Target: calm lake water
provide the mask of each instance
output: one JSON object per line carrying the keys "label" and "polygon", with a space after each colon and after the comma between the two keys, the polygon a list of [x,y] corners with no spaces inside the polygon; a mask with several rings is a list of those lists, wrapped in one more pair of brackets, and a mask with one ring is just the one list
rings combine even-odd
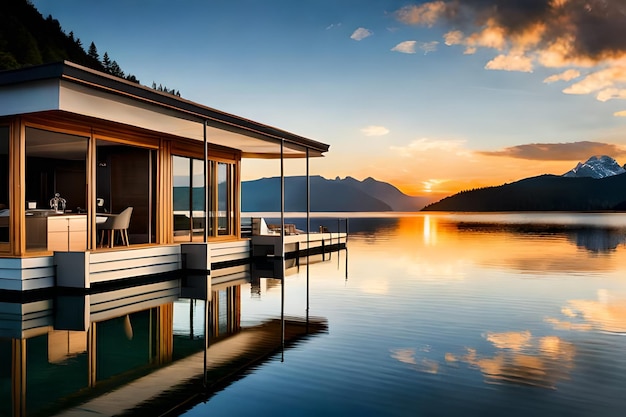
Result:
{"label": "calm lake water", "polygon": [[[310,321],[322,324],[306,337],[294,337],[283,350],[274,343],[262,360],[251,361],[236,378],[203,392],[197,379],[166,405],[150,400],[160,413],[187,401],[171,414],[189,416],[460,416],[624,416],[626,409],[626,214],[421,214],[400,215],[355,215],[350,218],[348,250],[316,257],[312,265],[287,268],[284,284],[271,276],[283,266],[234,273],[234,279],[213,278],[212,308],[202,300],[203,288],[186,288],[183,294],[176,282],[151,284],[151,300],[133,299],[132,290],[49,301],[36,299],[38,309],[51,312],[54,319],[45,329],[30,334],[24,344],[27,359],[24,382],[11,381],[11,366],[20,350],[14,339],[0,338],[0,415],[9,415],[19,385],[25,383],[26,415],[97,415],[98,400],[122,390],[125,397],[139,397],[147,388],[124,384],[145,380],[158,362],[178,364],[204,351],[204,313],[212,310],[214,337],[207,355],[209,363],[238,348],[243,336],[280,334],[280,325],[272,327],[281,316],[300,321],[309,313]],[[59,333],[50,329],[68,329],[81,304],[91,306],[92,347],[82,331]],[[337,229],[335,215],[312,219],[313,231],[321,224]],[[145,303],[140,310],[129,312],[129,303],[117,305],[122,298]],[[154,415],[156,411],[145,405],[125,414]],[[174,384],[172,375],[156,377],[150,385]],[[291,219],[301,230],[305,227],[302,219]],[[157,337],[161,325],[169,336]],[[203,393],[189,398],[193,390]],[[162,324],[170,317],[171,327]]]}
{"label": "calm lake water", "polygon": [[[623,416],[626,411],[626,218],[623,214],[478,214],[464,215],[422,214],[393,218],[350,218],[347,271],[344,253],[334,254],[331,261],[310,266],[310,314],[328,319],[328,332],[311,338],[249,372],[246,376],[186,412],[185,416],[223,415],[304,416],[530,416]],[[306,268],[288,276],[285,282],[286,313],[303,316],[306,302]],[[276,313],[281,288],[275,287],[258,297],[243,298],[242,309],[256,315]]]}

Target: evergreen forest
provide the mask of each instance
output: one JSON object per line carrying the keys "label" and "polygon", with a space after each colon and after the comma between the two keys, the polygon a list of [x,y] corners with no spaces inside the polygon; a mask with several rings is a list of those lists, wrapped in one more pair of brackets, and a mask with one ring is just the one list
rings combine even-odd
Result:
{"label": "evergreen forest", "polygon": [[[72,31],[66,33],[59,22],[50,15],[44,18],[41,14],[29,0],[0,0],[0,71],[8,70],[66,60],[89,68],[107,73],[136,83],[140,82],[135,75],[126,73],[121,68],[119,64],[105,51],[101,56],[95,44],[92,40],[87,46]],[[152,82],[152,88],[180,97],[180,91]]]}

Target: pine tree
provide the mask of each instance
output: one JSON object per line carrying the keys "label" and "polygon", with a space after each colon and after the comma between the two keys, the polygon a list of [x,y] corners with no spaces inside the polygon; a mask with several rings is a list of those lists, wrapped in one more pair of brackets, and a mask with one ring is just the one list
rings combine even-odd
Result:
{"label": "pine tree", "polygon": [[102,62],[106,73],[111,73],[111,65],[112,63],[109,57],[107,52],[105,52],[103,56],[103,59]]}
{"label": "pine tree", "polygon": [[91,42],[91,43],[88,50],[88,56],[94,60],[99,62],[100,61],[99,54],[98,54],[96,46],[94,42]]}
{"label": "pine tree", "polygon": [[125,74],[124,73],[121,69],[117,62],[114,60],[113,60],[110,67],[110,73],[115,76],[123,78]]}

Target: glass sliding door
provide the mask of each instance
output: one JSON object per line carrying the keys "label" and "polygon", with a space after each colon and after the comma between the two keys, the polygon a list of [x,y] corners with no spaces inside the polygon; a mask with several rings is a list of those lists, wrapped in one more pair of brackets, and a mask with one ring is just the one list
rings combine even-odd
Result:
{"label": "glass sliding door", "polygon": [[234,197],[233,192],[234,188],[233,184],[234,178],[234,165],[220,161],[217,165],[217,204],[218,226],[218,235],[234,235]]}
{"label": "glass sliding door", "polygon": [[[205,227],[209,227],[207,233],[209,237],[226,236],[235,235],[235,184],[236,178],[235,174],[236,164],[211,160],[207,161],[208,178],[207,179],[208,193],[205,194],[204,173],[204,162],[200,159],[182,156],[173,156],[172,162],[173,168],[173,209],[174,241],[200,241],[204,238]],[[205,218],[207,210],[209,215],[209,222],[205,226]],[[204,198],[208,194],[208,201]]]}
{"label": "glass sliding door", "polygon": [[[156,170],[157,150],[119,143],[112,140],[97,139],[96,201],[97,221],[106,219],[106,214],[118,214],[129,207],[133,207],[128,228],[128,232],[130,244],[142,244],[156,242]],[[120,236],[117,235],[118,242],[114,242],[114,246],[118,246]]]}
{"label": "glass sliding door", "polygon": [[192,236],[200,239],[204,238],[205,223],[206,217],[206,204],[204,180],[204,164],[202,160],[195,159],[191,159],[191,200],[190,204],[192,212]]}
{"label": "glass sliding door", "polygon": [[191,241],[191,221],[192,217],[191,202],[191,185],[190,158],[173,156],[172,160],[173,172],[173,216],[174,240]]}
{"label": "glass sliding door", "polygon": [[198,241],[203,240],[204,234],[206,211],[204,176],[204,165],[202,160],[179,156],[173,156],[172,160],[174,177],[173,178],[173,209],[174,239],[177,241],[190,241],[194,240]]}

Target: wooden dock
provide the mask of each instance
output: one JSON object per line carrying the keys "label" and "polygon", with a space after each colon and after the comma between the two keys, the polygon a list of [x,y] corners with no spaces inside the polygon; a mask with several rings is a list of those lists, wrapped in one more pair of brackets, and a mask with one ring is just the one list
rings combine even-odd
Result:
{"label": "wooden dock", "polygon": [[346,248],[347,238],[347,233],[338,233],[324,232],[326,233],[293,234],[284,236],[284,251],[282,245],[280,234],[270,235],[253,235],[251,238],[251,249],[253,258],[264,257],[293,258],[316,254],[341,250]]}

